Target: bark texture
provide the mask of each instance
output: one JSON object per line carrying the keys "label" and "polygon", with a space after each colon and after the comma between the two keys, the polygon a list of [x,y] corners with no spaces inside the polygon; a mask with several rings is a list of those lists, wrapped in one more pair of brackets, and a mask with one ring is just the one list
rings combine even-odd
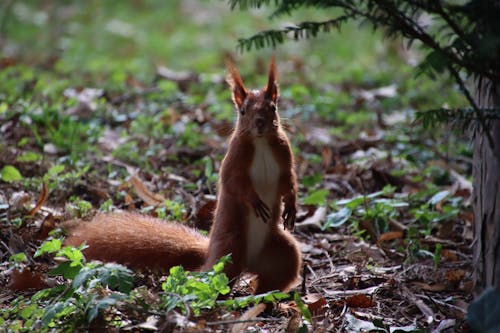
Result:
{"label": "bark texture", "polygon": [[[493,287],[500,288],[500,120],[488,121],[490,136],[492,140],[492,146],[484,133],[475,133],[474,142],[473,180],[474,188],[473,192],[474,204],[474,252],[475,292],[477,296],[487,287]],[[500,108],[500,89],[489,89],[490,91],[480,91],[476,99],[480,107]]]}

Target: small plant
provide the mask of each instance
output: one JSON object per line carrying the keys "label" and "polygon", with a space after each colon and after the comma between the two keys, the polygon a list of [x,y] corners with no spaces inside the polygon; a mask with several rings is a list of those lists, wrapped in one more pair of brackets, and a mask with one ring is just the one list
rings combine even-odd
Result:
{"label": "small plant", "polygon": [[177,143],[179,147],[184,147],[186,146],[190,148],[196,148],[200,146],[202,142],[202,137],[198,125],[194,123],[188,123],[184,125],[183,131],[180,132]]}
{"label": "small plant", "polygon": [[5,182],[12,182],[16,181],[24,179],[23,178],[23,177],[17,168],[11,165],[5,165],[0,171],[0,180],[1,180]]}
{"label": "small plant", "polygon": [[224,295],[228,294],[230,290],[228,277],[223,273],[224,265],[230,261],[230,256],[224,256],[209,272],[200,272],[194,273],[186,272],[181,266],[177,266],[170,269],[170,273],[166,280],[162,285],[162,289],[164,293],[162,296],[162,309],[169,311],[175,308],[179,308],[185,313],[191,312],[196,315],[199,315],[201,310],[213,308],[219,295]]}
{"label": "small plant", "polygon": [[378,235],[387,231],[389,226],[388,221],[393,218],[396,218],[399,214],[399,209],[408,206],[408,202],[394,198],[384,198],[383,196],[392,197],[396,188],[387,185],[382,191],[375,192],[365,196],[358,196],[351,199],[340,200],[336,202],[336,206],[343,206],[341,209],[328,215],[327,220],[323,228],[337,227],[345,223],[346,221],[351,220],[351,229],[353,229],[353,233],[360,235],[360,229],[358,231],[359,221],[369,221],[373,226]]}
{"label": "small plant", "polygon": [[[32,330],[43,332],[52,331],[56,329],[62,331],[73,331],[82,325],[90,323],[103,311],[123,300],[127,299],[132,287],[132,272],[123,266],[115,264],[86,263],[82,251],[86,246],[74,247],[62,247],[61,239],[54,238],[44,242],[37,250],[34,257],[51,254],[66,260],[48,273],[65,279],[66,283],[37,292],[31,299],[21,296],[15,299],[3,312],[0,322],[10,331],[28,332]],[[11,259],[17,262],[23,258],[17,255]]]}
{"label": "small plant", "polygon": [[93,208],[91,203],[85,200],[75,197],[70,197],[69,201],[71,203],[69,207],[72,214],[77,216],[78,217],[83,217],[87,215],[92,209]]}
{"label": "small plant", "polygon": [[185,205],[181,202],[170,200],[164,200],[164,206],[160,207],[156,209],[156,213],[157,213],[159,218],[166,220],[171,220],[180,221],[184,220],[184,218],[186,211]]}

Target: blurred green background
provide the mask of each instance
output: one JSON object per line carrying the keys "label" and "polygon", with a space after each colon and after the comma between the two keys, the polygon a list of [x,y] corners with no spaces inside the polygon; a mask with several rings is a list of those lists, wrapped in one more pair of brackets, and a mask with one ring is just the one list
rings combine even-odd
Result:
{"label": "blurred green background", "polygon": [[[321,34],[315,39],[295,41],[291,40],[275,49],[270,48],[241,53],[238,49],[238,39],[248,37],[257,32],[303,21],[327,19],[335,15],[334,11],[303,10],[296,16],[270,19],[271,9],[257,9],[246,11],[231,11],[226,1],[162,1],[158,0],[106,1],[7,0],[0,3],[0,48],[1,52],[0,91],[0,114],[8,119],[20,114],[30,119],[22,124],[35,134],[25,141],[40,148],[51,142],[64,151],[88,152],[94,145],[87,142],[89,137],[97,141],[106,125],[127,124],[127,132],[123,136],[133,134],[161,137],[171,133],[175,139],[177,112],[183,112],[174,102],[180,102],[190,110],[200,107],[204,114],[219,121],[233,121],[234,114],[227,85],[221,84],[225,73],[225,59],[229,56],[234,58],[248,87],[264,86],[269,57],[276,55],[282,99],[282,116],[304,125],[299,136],[294,137],[295,145],[303,141],[314,119],[327,128],[330,135],[345,139],[355,139],[362,133],[373,129],[384,115],[395,114],[412,122],[416,110],[464,106],[466,101],[448,79],[434,80],[424,76],[416,76],[415,65],[422,56],[418,48],[407,50],[402,41],[384,39],[382,33],[361,22],[353,22],[342,27],[341,31]],[[97,103],[91,118],[75,123],[76,117],[67,112],[79,101],[68,89],[74,88],[79,92],[84,88],[96,88],[103,91],[93,103]],[[183,90],[157,73],[160,66],[176,72],[189,72],[199,74],[197,82]],[[195,134],[209,134],[190,118],[178,144],[195,146],[201,142]],[[398,144],[408,140],[408,123],[401,123],[397,132],[387,132],[387,139]],[[81,138],[66,144],[67,133],[81,133]],[[147,98],[128,102],[126,96],[136,93]],[[131,147],[124,144],[122,159],[130,156]],[[440,135],[434,131],[427,136]],[[446,150],[447,140],[441,148]]]}
{"label": "blurred green background", "polygon": [[[57,69],[66,72],[83,72],[95,75],[117,75],[124,72],[132,73],[135,77],[146,80],[154,74],[156,65],[163,65],[176,70],[187,70],[205,73],[219,73],[223,67],[225,57],[228,53],[237,54],[237,40],[262,30],[311,19],[330,18],[334,13],[330,11],[305,10],[298,17],[269,20],[271,12],[265,9],[245,11],[231,11],[226,1],[197,1],[193,0],[177,1],[139,0],[118,2],[114,1],[73,1],[33,0],[29,1],[3,1],[1,5],[1,46],[3,57],[18,58],[34,63],[39,63],[50,57],[57,60]],[[344,27],[340,33],[322,34],[317,39],[286,43],[277,50],[267,49],[238,55],[238,62],[243,72],[254,72],[255,63],[275,52],[279,63],[303,79],[331,84],[346,82],[373,84],[388,84],[411,75],[411,63],[417,55],[405,51],[400,42],[383,42],[380,33],[373,33],[369,26],[361,28],[355,23]],[[287,80],[293,81],[297,78],[286,76]]]}

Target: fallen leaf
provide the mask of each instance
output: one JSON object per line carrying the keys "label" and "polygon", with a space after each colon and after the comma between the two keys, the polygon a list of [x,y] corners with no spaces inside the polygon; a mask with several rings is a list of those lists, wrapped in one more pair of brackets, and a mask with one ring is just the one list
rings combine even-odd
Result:
{"label": "fallen leaf", "polygon": [[371,298],[364,294],[358,294],[356,295],[350,296],[345,299],[346,305],[352,308],[367,308],[375,306],[375,303]]}
{"label": "fallen leaf", "polygon": [[27,268],[22,270],[14,269],[11,274],[9,283],[8,288],[13,291],[22,291],[30,289],[40,290],[48,287],[42,274],[37,272],[33,272]]}
{"label": "fallen leaf", "polygon": [[445,285],[440,283],[436,284],[432,284],[432,285],[427,283],[416,281],[412,281],[411,284],[418,287],[423,290],[435,292],[443,291],[446,290],[446,286]]}
{"label": "fallen leaf", "polygon": [[322,165],[324,169],[325,169],[329,168],[333,161],[333,153],[330,147],[323,147],[321,154],[322,156]]}
{"label": "fallen leaf", "polygon": [[151,192],[147,187],[136,175],[132,175],[129,181],[134,188],[138,196],[148,205],[153,206],[157,206],[164,203],[165,199],[162,195]]}
{"label": "fallen leaf", "polygon": [[322,225],[322,222],[325,220],[327,209],[325,206],[319,206],[315,211],[313,215],[305,219],[301,222],[296,224],[295,228],[299,230],[302,230],[310,228],[321,229]]}
{"label": "fallen leaf", "polygon": [[458,261],[458,257],[455,251],[450,250],[446,249],[443,249],[441,253],[441,258],[445,258],[449,261],[451,262],[455,262]]}
{"label": "fallen leaf", "polygon": [[379,242],[383,242],[392,240],[397,239],[402,239],[404,234],[402,233],[404,232],[397,231],[393,231],[391,232],[387,232],[380,235],[378,239]]}
{"label": "fallen leaf", "polygon": [[342,207],[339,211],[331,213],[327,216],[326,222],[322,228],[322,230],[325,230],[331,227],[335,228],[339,227],[349,220],[350,217],[353,211],[346,207]]}
{"label": "fallen leaf", "polygon": [[55,229],[55,222],[54,215],[50,214],[45,217],[38,231],[37,238],[40,239],[46,239],[51,231]]}
{"label": "fallen leaf", "polygon": [[125,206],[129,207],[133,205],[134,201],[132,197],[129,193],[125,193],[124,199],[125,205]]}
{"label": "fallen leaf", "polygon": [[465,271],[460,269],[455,269],[457,270],[449,270],[445,273],[445,277],[449,282],[453,283],[457,283],[461,281],[465,276],[466,272]]}
{"label": "fallen leaf", "polygon": [[303,302],[306,304],[313,316],[319,315],[324,313],[326,310],[326,304],[327,304],[326,300],[321,293],[314,293],[312,294],[308,294],[302,298]]}
{"label": "fallen leaf", "polygon": [[154,331],[158,330],[158,326],[157,325],[159,321],[158,316],[151,316],[147,317],[146,321],[134,326],[135,327],[145,330]]}
{"label": "fallen leaf", "polygon": [[346,324],[347,324],[345,328],[346,332],[352,333],[357,332],[369,332],[378,328],[370,321],[367,321],[361,320],[349,313],[346,313],[345,318]]}

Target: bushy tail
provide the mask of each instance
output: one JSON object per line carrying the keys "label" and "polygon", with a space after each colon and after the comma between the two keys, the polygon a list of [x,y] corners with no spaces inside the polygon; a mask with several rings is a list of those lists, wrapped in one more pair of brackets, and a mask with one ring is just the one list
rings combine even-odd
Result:
{"label": "bushy tail", "polygon": [[168,272],[169,267],[181,265],[188,270],[198,270],[205,261],[208,247],[208,238],[202,235],[195,230],[180,224],[167,222],[147,216],[130,213],[99,214],[91,222],[77,221],[72,221],[63,226],[69,232],[64,244],[68,245],[77,246],[85,242],[89,247],[83,251],[87,259],[92,259],[123,264],[131,268],[142,269],[149,269]]}

